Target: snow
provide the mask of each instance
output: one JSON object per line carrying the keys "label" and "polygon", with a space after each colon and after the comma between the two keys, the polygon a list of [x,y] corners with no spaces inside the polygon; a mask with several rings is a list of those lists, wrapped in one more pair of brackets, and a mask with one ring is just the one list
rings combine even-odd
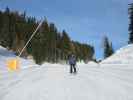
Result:
{"label": "snow", "polygon": [[[7,64],[6,66],[8,60],[15,59],[16,59],[16,56],[14,52],[10,51],[9,51],[1,46],[0,47],[0,72],[4,70],[5,71],[7,71],[7,66],[6,68]],[[20,66],[21,64],[20,69],[22,69],[31,67],[34,66],[32,65],[37,66],[34,62],[35,61],[27,59],[21,58],[17,59],[20,61]]]}
{"label": "snow", "polygon": [[[122,59],[128,60],[130,59],[116,57],[120,54],[129,53],[126,55],[132,55],[133,51],[128,50],[133,47],[132,45],[123,48],[116,52],[112,57],[108,58],[112,63],[115,62],[113,58],[111,58],[115,56],[118,60],[122,62],[120,66],[120,64],[116,64],[114,63],[113,65],[108,63],[106,64],[97,64],[93,62],[89,62],[86,64],[82,63],[78,63],[76,67],[78,67],[78,73],[76,74],[70,74],[69,71],[69,67],[68,65],[56,64],[45,63],[41,66],[37,66],[33,63],[27,60],[24,60],[23,61],[21,57],[22,63],[22,69],[14,72],[2,71],[4,70],[0,68],[0,69],[2,73],[0,73],[0,100],[133,100],[133,70],[132,63],[133,59],[131,57],[130,62],[130,64],[126,63],[127,64],[123,64]],[[10,56],[5,56],[0,53],[0,60],[1,58],[0,63],[3,64],[6,59],[10,58]],[[12,53],[7,51],[11,56],[11,57],[15,56]],[[23,68],[24,63],[26,67],[27,66],[31,66],[32,67]],[[5,67],[4,64],[2,68]],[[0,50],[1,52],[1,47]]]}
{"label": "snow", "polygon": [[98,63],[91,61],[90,62],[89,60],[88,65],[92,65],[90,66],[94,65],[92,66],[98,66]]}
{"label": "snow", "polygon": [[131,44],[129,45],[124,47],[117,51],[116,52],[115,54],[114,54],[110,57],[102,61],[101,64],[129,64],[127,65],[132,64],[133,64],[133,45]]}

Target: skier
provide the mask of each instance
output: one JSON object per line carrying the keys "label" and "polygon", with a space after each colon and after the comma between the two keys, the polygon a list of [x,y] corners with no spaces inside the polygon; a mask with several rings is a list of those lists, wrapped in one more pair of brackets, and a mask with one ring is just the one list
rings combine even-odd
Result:
{"label": "skier", "polygon": [[76,66],[75,68],[76,64],[76,58],[73,54],[69,56],[68,59],[70,67],[70,73],[76,73],[77,71],[76,70]]}

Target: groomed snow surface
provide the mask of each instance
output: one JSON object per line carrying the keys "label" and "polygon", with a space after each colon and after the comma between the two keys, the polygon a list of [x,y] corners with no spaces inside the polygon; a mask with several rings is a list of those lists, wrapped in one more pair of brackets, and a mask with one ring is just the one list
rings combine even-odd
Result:
{"label": "groomed snow surface", "polygon": [[69,66],[67,65],[55,64],[44,63],[43,65],[39,66],[35,65],[32,60],[26,60],[21,58],[21,65],[22,63],[20,70],[15,72],[9,72],[4,64],[7,59],[15,57],[13,53],[8,51],[2,47],[0,47],[0,100],[133,100],[133,45],[129,45],[119,50],[111,57],[107,59],[99,64],[97,64],[93,62],[89,62],[88,64],[80,63],[77,64],[78,73],[76,74],[70,74],[69,71]]}

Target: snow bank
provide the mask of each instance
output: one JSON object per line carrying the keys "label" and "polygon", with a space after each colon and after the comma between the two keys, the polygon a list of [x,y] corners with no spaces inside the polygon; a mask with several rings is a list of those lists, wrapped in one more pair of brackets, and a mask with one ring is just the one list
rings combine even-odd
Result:
{"label": "snow bank", "polygon": [[133,45],[132,44],[127,46],[126,46],[122,48],[117,51],[115,52],[117,53],[115,53],[110,57],[102,61],[100,64],[133,64]]}
{"label": "snow bank", "polygon": [[84,61],[80,61],[76,63],[78,64],[76,65],[85,65]]}
{"label": "snow bank", "polygon": [[90,65],[95,66],[99,65],[97,63],[93,61],[90,61],[86,64]]}
{"label": "snow bank", "polygon": [[[16,57],[15,53],[11,51],[10,51],[5,48],[1,46],[0,47],[0,71],[6,71],[7,69],[7,65],[6,65],[8,60],[15,59]],[[20,65],[20,69],[32,67],[33,65],[36,66],[37,66],[34,62],[34,61],[30,59],[30,60],[22,58],[19,58]]]}
{"label": "snow bank", "polygon": [[84,63],[84,61],[80,61],[82,62],[77,62],[77,65],[80,66],[86,66],[90,67],[94,66],[98,66],[98,64],[93,61],[89,61],[88,63]]}

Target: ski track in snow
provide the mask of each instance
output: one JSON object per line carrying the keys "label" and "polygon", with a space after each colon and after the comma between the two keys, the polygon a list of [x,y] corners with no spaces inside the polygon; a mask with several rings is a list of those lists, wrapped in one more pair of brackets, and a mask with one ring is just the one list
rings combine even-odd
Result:
{"label": "ski track in snow", "polygon": [[44,66],[27,68],[17,72],[11,73],[2,74],[0,78],[0,100],[133,100],[133,95],[132,97],[133,89],[133,79],[130,77],[133,77],[133,68],[127,69],[126,70],[116,67],[117,68],[105,67],[94,66],[90,67],[89,65],[83,66],[84,65],[78,66],[78,73],[75,75],[69,73],[69,66],[65,65],[61,66],[62,65],[55,65],[53,66]]}

